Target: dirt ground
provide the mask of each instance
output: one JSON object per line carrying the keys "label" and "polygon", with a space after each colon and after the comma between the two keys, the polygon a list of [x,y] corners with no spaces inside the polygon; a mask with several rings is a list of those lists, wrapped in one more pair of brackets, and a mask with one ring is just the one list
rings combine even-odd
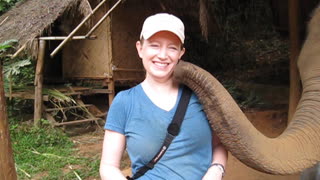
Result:
{"label": "dirt ground", "polygon": [[[285,129],[287,122],[286,110],[247,110],[246,114],[248,118],[253,124],[254,126],[267,136],[271,137],[275,137],[279,135]],[[301,175],[279,176],[271,175],[259,172],[248,167],[239,161],[229,153],[229,157],[226,170],[226,175],[224,180],[299,180]],[[101,152],[103,137],[103,131],[97,131],[94,133],[86,133],[82,135],[73,137],[74,142],[76,143],[79,150],[79,154],[89,157],[97,156],[101,156]],[[127,156],[125,155],[121,166],[124,174],[130,175],[130,162]],[[98,178],[88,178],[91,179],[100,179]]]}

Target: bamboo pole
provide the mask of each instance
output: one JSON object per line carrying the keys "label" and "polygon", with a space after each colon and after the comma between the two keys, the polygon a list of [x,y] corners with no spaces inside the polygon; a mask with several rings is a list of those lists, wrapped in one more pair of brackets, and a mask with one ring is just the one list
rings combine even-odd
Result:
{"label": "bamboo pole", "polygon": [[109,10],[98,22],[87,34],[86,37],[89,37],[102,23],[109,15],[118,5],[121,1],[122,0],[118,0],[110,10],[109,8]]}
{"label": "bamboo pole", "polygon": [[[94,40],[98,37],[96,35],[92,35],[87,37],[85,36],[74,36],[73,35],[72,40],[81,40],[85,39]],[[37,38],[40,40],[63,40],[67,38],[67,36],[58,36],[56,37],[43,37]],[[11,59],[15,58],[26,48],[27,44],[26,42],[25,44],[18,49],[19,50],[15,52],[11,57]]]}
{"label": "bamboo pole", "polygon": [[101,6],[107,1],[105,0],[104,0],[100,2],[94,9],[91,14],[90,14],[84,19],[83,20],[67,37],[67,38],[62,41],[50,55],[51,57],[55,56],[55,55],[71,38],[84,24]]}
{"label": "bamboo pole", "polygon": [[7,16],[0,24],[0,26],[7,20],[9,16]]}
{"label": "bamboo pole", "polygon": [[[50,40],[48,41],[53,40],[63,40],[67,38],[67,36],[51,36],[49,37],[40,37],[39,40]],[[83,36],[74,36],[73,35],[72,40],[82,40],[86,39],[93,40],[97,38],[97,36],[93,35],[91,36],[87,36],[89,37]]]}
{"label": "bamboo pole", "polygon": [[86,119],[80,120],[70,121],[58,123],[55,123],[54,126],[60,126],[65,125],[76,124],[88,122],[93,121],[101,120],[101,118],[89,118],[91,119]]}
{"label": "bamboo pole", "polygon": [[[14,161],[13,156],[13,152],[11,144],[10,136],[9,131],[9,126],[6,108],[6,102],[4,90],[3,78],[3,74],[1,73],[0,78],[0,179],[3,180],[16,180],[17,178]],[[0,72],[3,72],[2,71],[2,67],[0,62]]]}
{"label": "bamboo pole", "polygon": [[11,57],[11,59],[13,59],[17,57],[26,47],[27,43],[26,43],[18,49],[19,50],[15,52]]}
{"label": "bamboo pole", "polygon": [[42,94],[43,80],[43,70],[45,51],[45,47],[46,41],[44,40],[40,40],[39,43],[39,50],[36,68],[35,81],[34,80],[35,90],[34,111],[34,126],[38,127],[37,126],[39,125],[39,121],[42,117],[42,108],[43,98]]}
{"label": "bamboo pole", "polygon": [[299,0],[290,0],[288,1],[289,15],[289,23],[290,45],[290,88],[289,101],[288,120],[288,124],[289,124],[296,109],[299,101],[301,97],[301,92],[302,90],[300,80],[299,72],[297,66],[297,62],[300,51],[301,46],[300,35],[300,24],[299,19],[300,15],[299,10],[299,4],[300,4]]}

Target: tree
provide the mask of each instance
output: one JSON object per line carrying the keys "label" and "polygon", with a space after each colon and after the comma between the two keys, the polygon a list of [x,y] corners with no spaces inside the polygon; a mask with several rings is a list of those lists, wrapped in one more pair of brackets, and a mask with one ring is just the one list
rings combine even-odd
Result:
{"label": "tree", "polygon": [[[6,108],[6,101],[4,92],[3,73],[1,73],[0,78],[0,148],[1,146],[0,153],[0,179],[9,180],[16,180],[17,178],[14,161],[13,156],[13,152],[11,144],[8,119]],[[0,60],[3,61],[3,59],[8,57],[5,55],[8,49],[12,48],[12,47],[11,43],[15,41],[8,41],[1,44],[0,45]],[[2,72],[2,61],[0,64],[0,72]]]}

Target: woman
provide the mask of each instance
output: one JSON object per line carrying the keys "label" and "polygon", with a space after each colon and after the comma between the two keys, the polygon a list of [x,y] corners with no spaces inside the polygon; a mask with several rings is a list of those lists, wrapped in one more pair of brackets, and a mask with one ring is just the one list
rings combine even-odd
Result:
{"label": "woman", "polygon": [[[125,149],[127,149],[132,165],[133,174],[152,159],[159,150],[165,138],[168,126],[171,121],[177,107],[177,103],[181,96],[183,85],[179,84],[173,80],[173,72],[176,65],[185,52],[184,43],[184,25],[180,19],[170,14],[161,13],[148,17],[144,22],[140,37],[140,41],[136,42],[136,47],[146,72],[145,80],[140,84],[126,91],[119,92],[115,98],[109,110],[107,119],[100,170],[102,179],[122,180],[126,179],[119,169],[122,155]],[[155,164],[154,168],[146,172],[139,180],[155,180],[159,179],[176,180],[218,180],[222,179],[227,158],[227,153],[217,137],[212,132],[205,114],[195,94],[192,94],[185,117],[182,123],[180,133],[175,138],[161,159]]]}

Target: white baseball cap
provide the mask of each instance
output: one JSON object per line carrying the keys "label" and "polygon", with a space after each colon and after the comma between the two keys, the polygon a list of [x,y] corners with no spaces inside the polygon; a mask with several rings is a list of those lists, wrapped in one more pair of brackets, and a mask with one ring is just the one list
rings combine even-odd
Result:
{"label": "white baseball cap", "polygon": [[140,36],[140,40],[143,36],[144,39],[148,39],[153,35],[158,32],[163,31],[169,31],[173,33],[178,36],[182,43],[183,45],[185,37],[184,32],[184,25],[182,21],[177,17],[173,15],[165,13],[160,13],[148,17],[144,22]]}

